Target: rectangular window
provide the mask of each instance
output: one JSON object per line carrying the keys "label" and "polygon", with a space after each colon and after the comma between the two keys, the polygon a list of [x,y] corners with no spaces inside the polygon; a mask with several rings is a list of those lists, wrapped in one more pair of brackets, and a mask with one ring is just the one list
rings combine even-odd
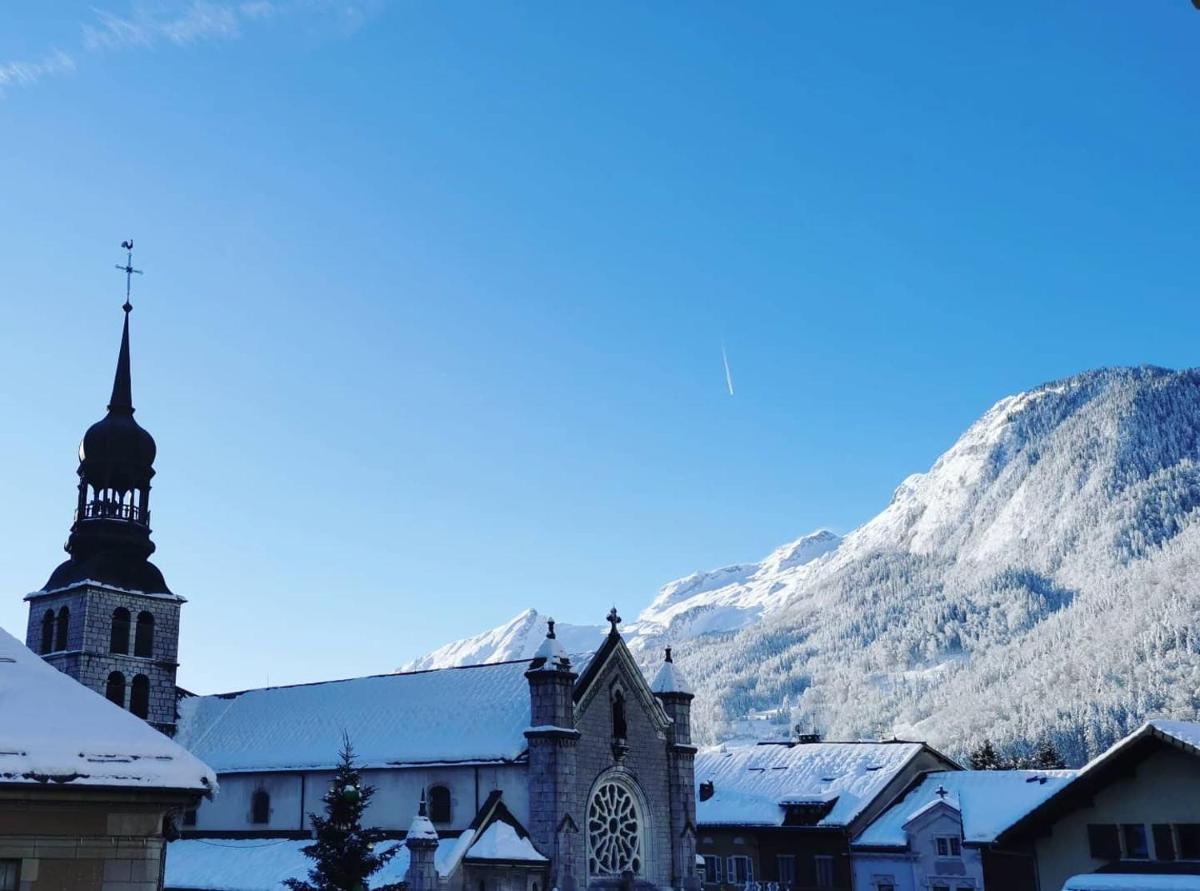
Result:
{"label": "rectangular window", "polygon": [[1087,828],[1090,854],[1092,858],[1099,860],[1119,860],[1121,856],[1119,835],[1117,826],[1110,824],[1089,824]]}
{"label": "rectangular window", "polygon": [[932,885],[932,891],[950,891],[949,886],[945,885]]}
{"label": "rectangular window", "polygon": [[794,885],[796,880],[796,857],[793,855],[779,855],[777,858],[778,880],[781,886],[785,886],[790,887]]}
{"label": "rectangular window", "polygon": [[1124,841],[1125,859],[1144,860],[1149,859],[1149,849],[1145,824],[1122,824],[1122,836]]}
{"label": "rectangular window", "polygon": [[895,885],[893,881],[889,880],[885,880],[876,882],[876,891],[895,891]]}
{"label": "rectangular window", "polygon": [[959,837],[955,836],[947,837],[936,837],[935,840],[937,855],[940,857],[957,857],[961,856],[961,841]]}
{"label": "rectangular window", "polygon": [[704,855],[704,883],[709,884],[720,884],[722,880],[721,858],[717,856]]}
{"label": "rectangular window", "polygon": [[1178,847],[1177,849],[1179,858],[1185,860],[1200,860],[1200,823],[1189,823],[1185,824],[1175,824]]}
{"label": "rectangular window", "polygon": [[0,860],[0,891],[17,891],[19,880],[19,876],[20,860]]}
{"label": "rectangular window", "polygon": [[753,881],[753,871],[750,858],[742,854],[728,857],[728,881],[732,884],[742,886],[749,882]]}
{"label": "rectangular window", "polygon": [[830,888],[834,887],[834,870],[833,857],[829,855],[816,855],[814,858],[816,886],[820,888]]}
{"label": "rectangular window", "polygon": [[1155,859],[1159,861],[1172,861],[1176,859],[1173,832],[1170,824],[1154,824],[1152,830],[1155,852]]}

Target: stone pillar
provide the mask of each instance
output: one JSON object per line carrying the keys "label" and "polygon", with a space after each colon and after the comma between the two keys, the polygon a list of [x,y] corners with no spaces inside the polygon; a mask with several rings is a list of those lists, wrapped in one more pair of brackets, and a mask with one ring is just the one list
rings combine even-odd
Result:
{"label": "stone pillar", "polygon": [[438,886],[435,860],[438,843],[438,834],[427,816],[425,795],[423,791],[420,801],[418,814],[414,819],[405,838],[405,844],[409,851],[410,859],[409,867],[405,875],[405,881],[409,891],[437,891]]}
{"label": "stone pillar", "polygon": [[535,847],[550,860],[549,887],[565,891],[573,891],[576,885],[574,848],[578,837],[578,818],[574,812],[577,781],[576,770],[576,748],[580,733],[575,727],[573,692],[577,675],[572,671],[568,656],[555,638],[553,620],[548,621],[548,633],[525,675],[529,683],[531,703],[531,726],[525,733],[529,748],[529,792],[530,834]]}

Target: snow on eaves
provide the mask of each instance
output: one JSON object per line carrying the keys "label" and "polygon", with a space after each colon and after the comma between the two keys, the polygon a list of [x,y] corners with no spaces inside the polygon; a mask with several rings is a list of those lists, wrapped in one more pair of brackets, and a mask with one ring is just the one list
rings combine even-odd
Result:
{"label": "snow on eaves", "polygon": [[854,847],[904,847],[908,844],[904,826],[943,800],[938,790],[945,791],[945,801],[959,809],[963,824],[963,840],[968,843],[990,843],[1005,829],[1069,783],[1076,774],[1071,770],[1048,771],[1025,770],[983,771],[931,771],[898,801],[880,815],[853,840]]}
{"label": "snow on eaves", "polygon": [[178,741],[215,768],[218,773],[299,769],[334,768],[344,734],[348,735],[359,764],[366,768],[441,763],[512,762],[526,751],[525,729],[530,725],[530,700],[525,672],[530,663],[521,661],[400,674],[394,674],[191,698],[181,701]]}
{"label": "snow on eaves", "polygon": [[1064,885],[1062,891],[1200,891],[1200,875],[1174,874],[1109,874],[1081,874],[1069,878]]}
{"label": "snow on eaves", "polygon": [[694,691],[682,673],[672,661],[664,661],[657,673],[651,685],[652,692],[659,694],[667,694],[674,693],[691,695]]}
{"label": "snow on eaves", "polygon": [[521,837],[514,827],[505,822],[498,820],[487,827],[484,831],[470,847],[466,855],[468,860],[495,860],[544,863],[548,860],[535,849],[528,837]]}
{"label": "snow on eaves", "polygon": [[749,746],[724,752],[709,750],[696,755],[695,774],[697,783],[713,782],[713,795],[702,802],[697,795],[697,823],[701,825],[782,825],[785,814],[784,803],[834,803],[830,811],[816,826],[849,825],[864,809],[924,747],[918,742],[824,742],[810,744]]}
{"label": "snow on eaves", "polygon": [[4,630],[0,629],[0,746],[0,784],[53,784],[204,791],[210,792],[216,789],[216,775],[206,764],[141,719],[120,708],[45,662]]}

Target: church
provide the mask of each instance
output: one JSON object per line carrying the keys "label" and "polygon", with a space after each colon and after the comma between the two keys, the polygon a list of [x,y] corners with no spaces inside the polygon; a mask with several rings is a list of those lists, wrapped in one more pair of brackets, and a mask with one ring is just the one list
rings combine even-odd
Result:
{"label": "church", "polygon": [[[365,780],[377,789],[364,821],[388,832],[404,847],[390,864],[412,891],[572,891],[584,888],[697,888],[694,757],[690,731],[691,690],[667,653],[652,682],[644,676],[623,641],[615,608],[594,652],[568,655],[555,637],[553,621],[534,659],[199,696],[176,687],[182,597],[171,590],[152,558],[150,495],[157,449],[152,436],[134,420],[128,292],[114,381],[106,415],[87,430],[80,445],[76,505],[64,560],[28,601],[27,646],[51,665],[173,738],[216,772],[220,791],[195,809],[180,812],[164,832],[177,838],[168,848],[165,883],[169,889],[277,887],[284,878],[304,878],[309,864],[299,850],[312,836],[309,813],[321,808],[344,736],[352,743]],[[227,885],[212,884],[216,874],[231,876]]]}

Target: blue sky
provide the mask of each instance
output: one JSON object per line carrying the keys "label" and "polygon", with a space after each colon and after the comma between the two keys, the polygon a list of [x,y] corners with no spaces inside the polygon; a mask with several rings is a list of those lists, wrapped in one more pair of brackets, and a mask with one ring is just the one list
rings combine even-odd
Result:
{"label": "blue sky", "polygon": [[[0,243],[4,323],[0,328],[0,452],[6,465],[0,626],[23,633],[25,592],[39,588],[59,559],[71,518],[76,441],[105,406],[120,332],[120,240],[135,238],[134,403],[160,445],[154,504],[158,565],[186,598],[179,681],[200,692],[376,672],[534,606],[569,622],[600,621],[613,601],[631,618],[662,583],[696,569],[751,559],[819,525],[846,532],[881,509],[902,477],[927,467],[992,402],[1009,393],[1092,367],[1117,364],[1197,365],[1200,177],[1200,16],[1186,0],[1057,2],[456,4],[366,2],[14,2],[0,10]],[[720,344],[727,348],[737,394],[726,393]]]}

